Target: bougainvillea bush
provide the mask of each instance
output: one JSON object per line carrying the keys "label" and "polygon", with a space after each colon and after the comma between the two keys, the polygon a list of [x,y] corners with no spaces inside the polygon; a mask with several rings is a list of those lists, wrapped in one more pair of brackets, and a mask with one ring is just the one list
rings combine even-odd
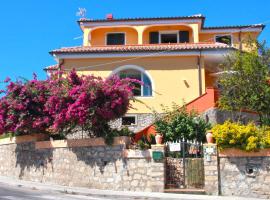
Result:
{"label": "bougainvillea bush", "polygon": [[71,133],[75,130],[80,129],[86,131],[93,136],[103,136],[108,132],[109,128],[108,122],[124,115],[131,106],[130,101],[133,97],[134,82],[137,80],[127,79],[121,79],[116,76],[105,79],[93,76],[80,76],[73,70],[65,77],[60,76],[61,74],[55,75],[44,81],[37,80],[35,76],[33,80],[25,82],[20,81],[12,82],[8,81],[8,86],[4,92],[5,94],[0,100],[0,134],[9,132],[13,132],[19,135],[23,134],[40,133],[56,133],[67,134]]}

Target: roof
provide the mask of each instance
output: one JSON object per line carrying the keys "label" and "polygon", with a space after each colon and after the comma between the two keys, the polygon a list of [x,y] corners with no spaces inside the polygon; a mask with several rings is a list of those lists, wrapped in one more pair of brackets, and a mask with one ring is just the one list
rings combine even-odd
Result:
{"label": "roof", "polygon": [[205,30],[223,29],[240,28],[260,28],[264,29],[266,25],[262,24],[256,24],[242,25],[238,25],[218,26],[212,26],[206,27],[204,26],[205,18],[206,17],[201,14],[196,14],[198,15],[184,16],[164,17],[141,17],[129,18],[125,18],[101,19],[92,19],[82,18],[78,21],[79,25],[81,23],[87,22],[91,23],[104,22],[123,22],[142,21],[147,21],[152,20],[150,21],[169,20],[181,20],[198,19],[202,20],[202,29]]}
{"label": "roof", "polygon": [[155,44],[133,45],[124,45],[102,46],[85,46],[69,47],[65,47],[51,51],[50,54],[55,54],[70,53],[68,54],[77,53],[82,53],[80,54],[89,53],[103,53],[124,52],[136,52],[157,51],[176,51],[197,50],[201,50],[222,49],[232,49],[234,48],[226,44],[220,43],[209,43],[203,42],[205,43],[193,43],[171,44]]}
{"label": "roof", "polygon": [[204,20],[206,18],[203,15],[199,14],[198,15],[184,16],[166,17],[146,17],[128,18],[122,18],[104,19],[89,19],[83,18],[78,21],[79,23],[82,22],[109,22],[107,21],[113,22],[130,21],[140,21],[157,20],[176,20],[193,19],[200,19]]}
{"label": "roof", "polygon": [[265,25],[263,24],[254,24],[250,25],[241,25],[225,26],[217,26],[207,27],[203,27],[204,30],[208,30],[219,29],[227,29],[242,28],[260,28],[264,29],[265,27]]}

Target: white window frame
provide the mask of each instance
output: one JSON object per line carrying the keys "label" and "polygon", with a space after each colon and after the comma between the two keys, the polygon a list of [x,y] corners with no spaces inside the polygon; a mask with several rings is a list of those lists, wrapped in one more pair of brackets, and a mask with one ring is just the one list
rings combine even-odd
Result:
{"label": "white window frame", "polygon": [[107,38],[109,34],[124,34],[124,44],[122,45],[126,45],[126,32],[107,32],[105,36],[105,45],[107,46],[111,46],[113,45],[108,45],[107,42]]}
{"label": "white window frame", "polygon": [[155,92],[154,94],[155,88],[155,83],[153,78],[149,72],[143,68],[139,66],[135,65],[125,65],[118,67],[112,71],[112,74],[111,72],[110,76],[115,75],[124,70],[132,69],[141,72],[141,74],[145,74],[150,80],[152,89],[152,95],[150,96],[143,96],[143,89],[141,92],[141,96],[135,96],[135,98],[146,99],[150,99],[155,97]]}
{"label": "white window frame", "polygon": [[175,30],[169,30],[165,31],[159,31],[159,44],[170,44],[168,43],[161,43],[161,35],[164,34],[176,34],[177,36],[177,42],[178,44],[180,40],[179,36],[180,38],[179,33],[179,31]]}
{"label": "white window frame", "polygon": [[217,37],[226,36],[230,36],[231,38],[231,42],[230,46],[233,46],[233,42],[234,44],[233,39],[233,35],[231,34],[217,34],[215,35],[214,36],[214,41],[217,42],[216,39]]}
{"label": "white window frame", "polygon": [[[121,117],[121,125],[124,126],[137,126],[138,124],[138,116],[134,114],[126,114],[125,116]],[[134,117],[135,119],[135,123],[131,125],[123,125],[122,117],[123,118],[124,117]]]}

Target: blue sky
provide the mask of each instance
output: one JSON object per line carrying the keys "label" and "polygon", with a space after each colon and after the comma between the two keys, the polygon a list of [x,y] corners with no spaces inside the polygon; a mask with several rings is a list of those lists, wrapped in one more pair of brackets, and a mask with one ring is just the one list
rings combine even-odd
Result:
{"label": "blue sky", "polygon": [[[17,77],[31,78],[34,71],[41,80],[47,77],[42,67],[55,63],[53,59],[48,53],[50,50],[64,46],[74,46],[81,45],[82,39],[73,39],[83,35],[76,22],[78,18],[76,14],[79,7],[83,7],[87,9],[87,18],[104,18],[107,13],[113,13],[115,18],[128,17],[147,17],[170,16],[181,16],[192,15],[201,13],[207,17],[205,26],[233,25],[252,24],[268,22],[268,26],[260,36],[260,40],[269,40],[270,36],[270,17],[269,12],[270,4],[270,0],[228,0],[224,1],[202,0],[168,0],[164,1],[158,0],[136,0],[132,1],[120,0],[48,0],[44,1],[30,0],[1,0],[0,9],[0,80],[4,80],[8,76],[14,79]],[[4,84],[0,84],[1,89]]]}

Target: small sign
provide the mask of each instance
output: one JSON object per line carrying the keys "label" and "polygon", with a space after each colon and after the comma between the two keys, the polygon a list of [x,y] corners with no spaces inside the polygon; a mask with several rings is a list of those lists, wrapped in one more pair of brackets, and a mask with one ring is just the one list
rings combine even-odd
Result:
{"label": "small sign", "polygon": [[163,152],[159,151],[153,151],[152,154],[153,160],[157,161],[162,160],[164,155]]}
{"label": "small sign", "polygon": [[171,152],[180,151],[181,151],[181,143],[169,143],[169,149]]}

